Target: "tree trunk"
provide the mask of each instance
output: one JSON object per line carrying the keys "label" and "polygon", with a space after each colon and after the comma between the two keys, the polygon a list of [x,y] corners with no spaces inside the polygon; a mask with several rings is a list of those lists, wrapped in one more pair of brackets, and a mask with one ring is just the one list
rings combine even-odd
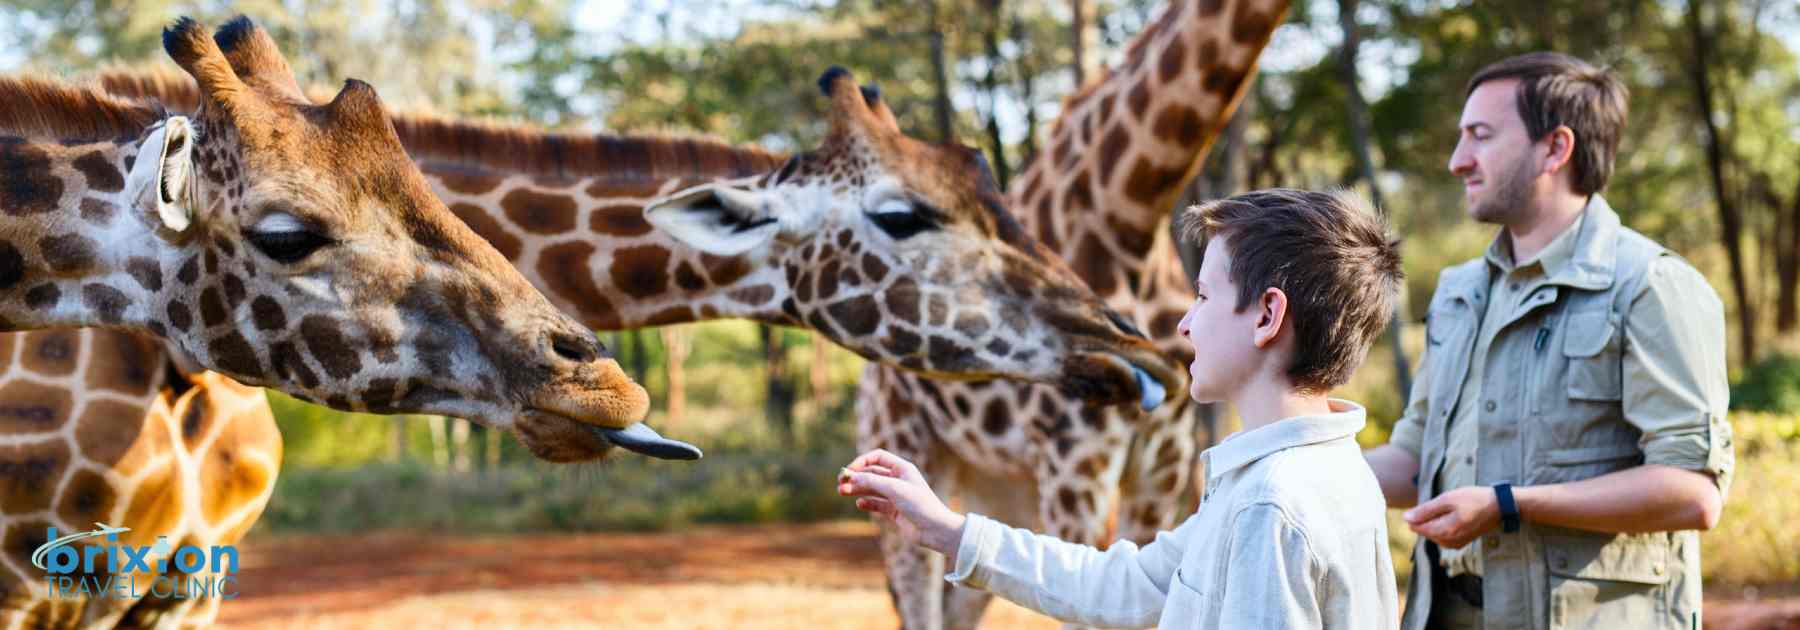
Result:
{"label": "tree trunk", "polygon": [[[1038,124],[1036,109],[1035,82],[1037,70],[1031,61],[1029,51],[1020,55],[1016,68],[1021,92],[1021,100],[1025,107],[1026,132],[1023,142],[1021,164],[1029,164],[1037,153],[1036,136]],[[1016,11],[1012,19],[1010,39],[1022,48],[1028,48],[1023,22]]]}
{"label": "tree trunk", "polygon": [[987,130],[992,148],[992,165],[999,189],[1006,190],[1009,184],[1010,172],[998,119],[999,92],[998,69],[1002,61],[999,43],[999,33],[1002,22],[1003,0],[984,0],[987,12],[987,22],[983,35],[987,66],[982,82],[988,103]]}
{"label": "tree trunk", "polygon": [[1086,18],[1086,0],[1070,0],[1070,6],[1072,14],[1071,27],[1072,68],[1075,85],[1077,89],[1085,86],[1085,46],[1087,33]]}
{"label": "tree trunk", "polygon": [[1742,248],[1742,216],[1733,193],[1728,190],[1724,171],[1726,159],[1719,128],[1715,125],[1709,64],[1713,43],[1701,23],[1700,0],[1690,0],[1687,9],[1686,20],[1694,49],[1696,63],[1691,75],[1694,85],[1694,95],[1706,134],[1706,154],[1716,202],[1720,216],[1720,236],[1727,253],[1732,284],[1737,306],[1741,365],[1752,364],[1756,358],[1755,319],[1754,306],[1750,299]]}
{"label": "tree trunk", "polygon": [[685,413],[685,376],[684,363],[691,351],[691,344],[686,330],[676,326],[670,326],[659,329],[665,350],[665,369],[667,384],[665,411],[665,424],[672,425],[682,419]]}
{"label": "tree trunk", "polygon": [[934,88],[934,116],[938,131],[938,141],[943,142],[950,142],[954,140],[953,129],[953,113],[949,93],[948,63],[946,59],[944,31],[939,19],[938,0],[931,0],[926,6],[929,23],[930,62],[932,67]]}
{"label": "tree trunk", "polygon": [[828,407],[830,394],[829,369],[829,358],[830,342],[821,334],[814,332],[810,336],[813,353],[812,361],[809,372],[809,383],[814,401],[815,413],[822,418]]}
{"label": "tree trunk", "polygon": [[[1775,238],[1786,238],[1785,256],[1780,260],[1777,272],[1778,279],[1777,329],[1783,333],[1792,332],[1800,322],[1800,295],[1800,246],[1800,178],[1797,178],[1795,189],[1785,214],[1785,233]],[[1776,213],[1784,212],[1777,206]]]}
{"label": "tree trunk", "polygon": [[[1360,92],[1356,62],[1359,53],[1360,39],[1355,16],[1360,0],[1339,0],[1340,25],[1344,34],[1344,44],[1339,56],[1338,72],[1346,94],[1346,112],[1352,137],[1352,146],[1362,179],[1367,183],[1371,200],[1379,211],[1386,215],[1390,213],[1383,201],[1369,145],[1370,137],[1367,106]],[[1396,390],[1401,401],[1408,401],[1411,383],[1409,362],[1402,341],[1404,298],[1404,293],[1395,303],[1395,310],[1385,333],[1391,347]]]}
{"label": "tree trunk", "polygon": [[497,471],[501,460],[500,455],[501,445],[500,432],[487,427],[483,427],[484,451],[484,468],[491,473]]}
{"label": "tree trunk", "polygon": [[783,344],[782,331],[778,328],[763,324],[758,324],[764,355],[766,385],[765,406],[765,415],[785,445],[791,447],[795,442],[792,412],[794,397],[793,387],[789,379],[785,348]]}
{"label": "tree trunk", "polygon": [[390,462],[400,462],[406,457],[407,437],[407,416],[394,415],[390,417],[388,458]]}
{"label": "tree trunk", "polygon": [[437,469],[448,469],[450,461],[445,429],[446,417],[438,415],[428,417],[428,424],[432,445],[432,461]]}
{"label": "tree trunk", "polygon": [[465,473],[469,471],[471,458],[469,450],[469,440],[470,424],[466,419],[458,418],[450,418],[451,456],[451,466],[454,471],[460,473]]}

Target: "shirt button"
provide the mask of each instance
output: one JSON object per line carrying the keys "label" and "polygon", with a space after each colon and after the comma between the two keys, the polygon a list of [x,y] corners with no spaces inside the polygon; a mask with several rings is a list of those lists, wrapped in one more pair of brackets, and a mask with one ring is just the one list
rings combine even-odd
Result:
{"label": "shirt button", "polygon": [[1484,406],[1484,410],[1490,413],[1496,411],[1497,405],[1494,401],[1490,400],[1485,402]]}
{"label": "shirt button", "polygon": [[1465,456],[1464,461],[1465,459],[1465,465],[1474,465],[1474,460],[1472,455],[1470,456]]}

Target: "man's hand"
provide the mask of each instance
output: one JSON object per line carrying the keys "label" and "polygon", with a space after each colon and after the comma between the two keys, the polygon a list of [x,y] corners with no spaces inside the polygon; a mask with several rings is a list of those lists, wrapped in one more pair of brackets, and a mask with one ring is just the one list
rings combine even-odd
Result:
{"label": "man's hand", "polygon": [[838,486],[839,495],[860,497],[856,500],[856,508],[884,516],[897,526],[903,538],[910,543],[919,544],[943,554],[954,563],[965,517],[950,510],[932,491],[917,468],[910,462],[883,450],[877,449],[858,456],[839,473]]}
{"label": "man's hand", "polygon": [[1403,517],[1414,532],[1433,541],[1443,548],[1460,549],[1482,535],[1497,528],[1501,519],[1495,489],[1485,486],[1467,486],[1445,493],[1404,513]]}

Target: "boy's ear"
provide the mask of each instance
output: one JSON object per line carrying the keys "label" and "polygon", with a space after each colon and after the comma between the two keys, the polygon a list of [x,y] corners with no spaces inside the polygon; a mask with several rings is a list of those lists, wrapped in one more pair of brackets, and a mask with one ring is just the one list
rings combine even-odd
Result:
{"label": "boy's ear", "polygon": [[1277,340],[1284,322],[1289,304],[1288,298],[1280,288],[1269,287],[1260,297],[1258,305],[1259,313],[1258,322],[1253,334],[1253,343],[1259,348],[1267,348]]}

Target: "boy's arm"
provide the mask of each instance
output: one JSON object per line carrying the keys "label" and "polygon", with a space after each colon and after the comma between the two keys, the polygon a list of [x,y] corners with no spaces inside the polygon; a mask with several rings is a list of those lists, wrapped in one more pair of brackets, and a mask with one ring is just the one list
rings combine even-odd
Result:
{"label": "boy's arm", "polygon": [[1175,530],[1159,532],[1153,542],[1141,548],[1128,540],[1115,541],[1105,552],[1011,526],[971,513],[965,522],[953,572],[945,578],[952,583],[982,589],[1062,621],[1107,627],[1148,627],[1157,623],[1188,541],[1199,534],[1198,519],[1192,516]]}
{"label": "boy's arm", "polygon": [[1269,503],[1256,503],[1242,509],[1234,518],[1226,544],[1227,576],[1220,584],[1223,592],[1219,593],[1220,618],[1238,627],[1278,629],[1287,628],[1319,628],[1325,625],[1319,589],[1322,565],[1315,557],[1305,532],[1276,505]]}

